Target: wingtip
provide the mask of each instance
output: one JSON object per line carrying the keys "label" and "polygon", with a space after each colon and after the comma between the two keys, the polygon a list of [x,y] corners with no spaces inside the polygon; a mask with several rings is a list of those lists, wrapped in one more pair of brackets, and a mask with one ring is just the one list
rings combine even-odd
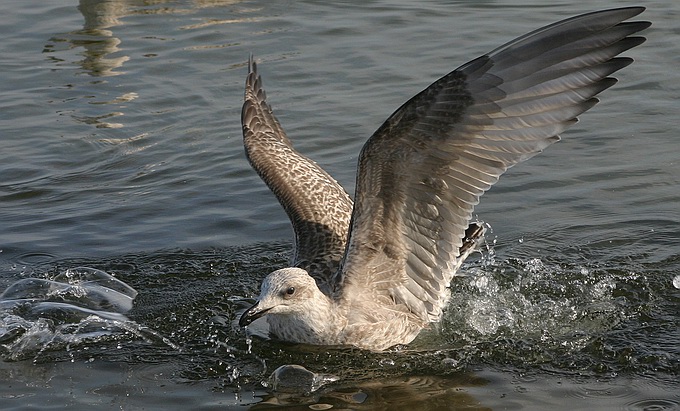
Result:
{"label": "wingtip", "polygon": [[633,7],[629,7],[636,12],[633,16],[638,15],[642,13],[646,10],[646,7],[644,6],[631,6]]}
{"label": "wingtip", "polygon": [[592,12],[591,14],[595,14],[615,12],[624,12],[627,17],[624,18],[624,20],[631,18],[638,15],[642,13],[647,9],[643,6],[631,6],[629,7],[625,7],[613,8],[611,9]]}
{"label": "wingtip", "polygon": [[257,69],[256,63],[254,57],[255,56],[251,53],[249,54],[248,65],[248,73],[256,73]]}

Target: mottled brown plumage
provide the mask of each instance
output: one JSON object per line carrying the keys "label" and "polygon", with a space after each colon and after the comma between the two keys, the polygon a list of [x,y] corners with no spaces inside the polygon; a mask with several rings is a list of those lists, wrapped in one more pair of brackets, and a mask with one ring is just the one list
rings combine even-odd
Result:
{"label": "mottled brown plumage", "polygon": [[508,168],[531,157],[559,139],[559,134],[577,121],[576,117],[597,103],[595,96],[617,82],[608,76],[633,62],[617,55],[644,42],[644,38],[632,35],[650,26],[649,22],[622,22],[641,13],[645,8],[633,7],[591,13],[564,20],[529,33],[452,71],[406,102],[369,139],[360,153],[354,205],[342,187],[315,163],[295,151],[269,107],[254,60],[250,59],[242,117],[245,149],[250,162],[277,197],[291,219],[295,233],[294,268],[279,269],[265,278],[258,302],[241,316],[241,326],[266,314],[272,335],[284,340],[321,345],[351,345],[374,350],[411,342],[428,323],[438,321],[449,297],[448,284],[484,233],[481,225],[471,222],[473,208],[482,196]]}

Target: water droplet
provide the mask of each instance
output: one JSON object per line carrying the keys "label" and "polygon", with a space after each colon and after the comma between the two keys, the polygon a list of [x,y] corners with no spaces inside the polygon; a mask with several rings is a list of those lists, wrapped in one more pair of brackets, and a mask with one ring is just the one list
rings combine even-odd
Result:
{"label": "water droplet", "polygon": [[673,284],[675,288],[680,289],[680,275],[676,275],[673,280]]}
{"label": "water droplet", "polygon": [[461,363],[460,361],[453,358],[445,358],[442,362],[443,364],[451,367],[454,368],[458,367]]}
{"label": "water droplet", "polygon": [[246,332],[246,344],[247,348],[246,352],[249,354],[253,353],[252,352],[253,340],[251,336]]}
{"label": "water droplet", "polygon": [[317,404],[315,404],[309,405],[309,408],[316,411],[321,410],[327,410],[333,408],[333,405],[329,404],[321,403]]}

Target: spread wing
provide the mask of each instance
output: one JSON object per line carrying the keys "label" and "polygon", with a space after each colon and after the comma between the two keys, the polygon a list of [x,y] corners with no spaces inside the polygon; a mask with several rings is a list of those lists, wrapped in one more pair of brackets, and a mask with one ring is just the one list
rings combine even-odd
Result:
{"label": "spread wing", "polygon": [[375,133],[364,146],[360,155],[354,209],[347,251],[334,283],[338,298],[350,300],[358,295],[372,294],[370,298],[389,299],[413,313],[423,322],[439,319],[449,293],[446,289],[460,263],[459,252],[466,229],[481,195],[491,187],[508,168],[533,156],[560,139],[559,134],[577,121],[576,117],[597,103],[596,95],[617,82],[609,75],[631,63],[633,59],[614,57],[642,43],[644,38],[630,36],[648,27],[648,22],[621,22],[642,12],[645,8],[637,7],[590,13],[559,22],[530,33],[464,65],[440,79],[400,107]]}
{"label": "spread wing", "polygon": [[337,270],[345,248],[352,207],[352,201],[346,192],[333,178],[314,162],[296,151],[274,115],[270,106],[267,102],[261,79],[257,72],[256,65],[251,55],[245,90],[245,100],[241,115],[245,150],[249,162],[275,195],[291,220],[295,235],[294,250],[292,258],[292,265],[306,269],[317,281],[322,289]]}

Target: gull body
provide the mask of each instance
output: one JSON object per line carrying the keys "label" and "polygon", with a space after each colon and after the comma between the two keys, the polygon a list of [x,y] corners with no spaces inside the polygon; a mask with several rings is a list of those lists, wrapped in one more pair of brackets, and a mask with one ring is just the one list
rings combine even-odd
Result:
{"label": "gull body", "polygon": [[449,298],[449,284],[463,262],[483,238],[484,225],[471,221],[473,209],[481,197],[508,168],[528,159],[559,140],[559,134],[576,122],[578,116],[598,103],[595,96],[617,82],[610,75],[633,61],[618,55],[644,42],[645,38],[634,35],[651,25],[643,21],[624,22],[645,10],[641,6],[587,13],[535,30],[465,64],[436,81],[396,110],[368,140],[359,157],[354,201],[336,181],[317,164],[296,151],[271,110],[252,56],[249,63],[242,117],[245,150],[251,164],[278,199],[292,221],[295,237],[291,267],[274,271],[264,279],[257,302],[240,316],[241,327],[265,315],[273,337],[286,341],[320,345],[349,345],[371,350],[383,350],[395,345],[410,343],[424,327],[439,320]]}

